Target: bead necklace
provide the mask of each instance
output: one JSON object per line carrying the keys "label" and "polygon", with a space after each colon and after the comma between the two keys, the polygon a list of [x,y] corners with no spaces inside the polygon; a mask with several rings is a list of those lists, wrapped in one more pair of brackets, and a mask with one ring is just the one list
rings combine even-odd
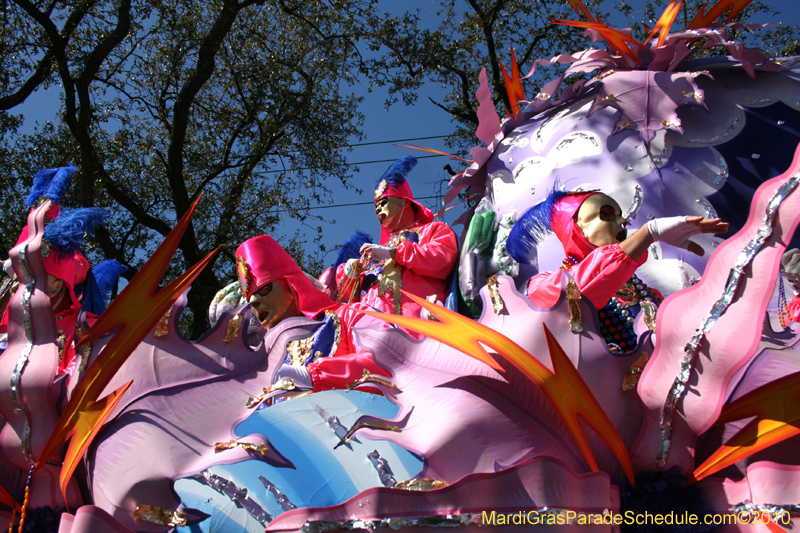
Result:
{"label": "bead necklace", "polygon": [[616,292],[615,296],[611,297],[606,305],[598,311],[600,322],[600,331],[612,351],[623,353],[633,350],[637,345],[638,337],[634,330],[635,318],[640,310],[643,302],[650,302],[660,306],[663,299],[657,291],[649,287],[639,278],[634,274],[626,284]]}
{"label": "bead necklace", "polygon": [[[643,302],[650,302],[659,306],[664,299],[658,291],[647,286],[637,275],[633,274],[631,278],[609,300],[598,312],[601,333],[612,352],[619,353],[629,352],[635,348],[638,342],[638,337],[634,330],[635,318],[640,310]],[[563,268],[567,269],[581,262],[573,256],[569,255],[563,262]]]}

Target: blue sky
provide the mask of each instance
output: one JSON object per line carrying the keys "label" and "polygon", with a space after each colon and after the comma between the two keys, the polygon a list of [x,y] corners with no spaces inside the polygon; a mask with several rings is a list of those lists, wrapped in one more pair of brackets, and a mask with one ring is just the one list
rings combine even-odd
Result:
{"label": "blue sky", "polygon": [[[393,160],[408,154],[418,156],[421,160],[410,176],[413,191],[417,198],[435,196],[437,183],[450,177],[442,167],[449,162],[456,171],[464,168],[464,163],[452,161],[445,157],[433,157],[429,154],[395,146],[390,141],[400,140],[448,152],[441,137],[451,132],[455,127],[449,115],[428,100],[428,95],[436,98],[442,95],[442,88],[429,88],[422,91],[416,105],[408,107],[399,102],[388,110],[384,107],[385,94],[379,90],[368,93],[365,86],[353,88],[365,98],[362,109],[365,116],[363,140],[354,139],[352,151],[347,155],[349,161],[359,168],[353,172],[352,185],[363,190],[363,194],[336,187],[329,206],[322,205],[312,211],[331,223],[323,226],[324,234],[323,242],[328,249],[335,249],[358,229],[365,231],[378,238],[379,228],[371,201],[373,184]],[[35,92],[21,110],[26,117],[26,131],[37,121],[52,120],[58,111],[59,99],[57,90]],[[383,3],[383,8],[395,11],[419,8],[422,19],[429,19],[434,26],[438,0],[404,0],[400,2],[389,0]],[[781,22],[788,25],[800,25],[800,3],[796,0],[768,0],[769,4],[780,10],[782,14],[779,20],[763,20],[757,22]],[[307,233],[308,251],[312,252],[312,241],[316,233],[287,218],[287,221],[275,237],[290,237],[297,232]],[[445,214],[445,221],[452,223],[462,211],[456,207]],[[630,26],[630,21],[609,20],[619,27]],[[632,0],[631,4],[640,11],[645,2],[638,0]],[[327,262],[334,262],[335,250],[326,257]],[[421,200],[433,208],[432,200]],[[312,226],[319,225],[317,221],[310,221]]]}

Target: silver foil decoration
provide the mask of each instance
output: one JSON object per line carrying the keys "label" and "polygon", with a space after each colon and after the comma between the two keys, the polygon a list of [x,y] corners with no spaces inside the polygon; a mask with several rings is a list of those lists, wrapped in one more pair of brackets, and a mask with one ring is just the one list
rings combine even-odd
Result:
{"label": "silver foil decoration", "polygon": [[691,138],[687,139],[688,142],[694,144],[712,144],[721,140],[729,136],[735,129],[739,122],[739,118],[735,118],[732,122],[728,129],[724,133],[715,136],[709,139]]}
{"label": "silver foil decoration", "polygon": [[287,496],[280,491],[277,487],[262,475],[259,475],[259,479],[262,483],[268,492],[272,494],[283,511],[287,511],[296,509],[296,506],[289,500]]}
{"label": "silver foil decoration", "polygon": [[312,403],[313,408],[317,413],[333,431],[340,440],[347,434],[348,430],[340,421],[337,416],[329,414],[326,410],[315,403]]}
{"label": "silver foil decoration", "polygon": [[681,368],[670,389],[662,411],[660,428],[661,432],[661,440],[656,459],[656,466],[662,468],[666,463],[671,444],[672,424],[678,403],[687,389],[689,380],[693,372],[697,354],[701,343],[707,334],[730,305],[737,292],[746,267],[751,263],[765,242],[772,235],[775,216],[781,203],[795,190],[800,182],[800,173],[793,176],[782,185],[769,201],[756,237],[751,240],[739,254],[735,263],[729,274],[723,294],[714,304],[701,325],[684,348],[684,355],[681,360]]}
{"label": "silver foil decoration", "polygon": [[384,458],[382,458],[377,450],[374,450],[367,455],[378,473],[381,483],[387,487],[394,487],[397,483],[397,482],[393,475],[393,472],[388,463]]}
{"label": "silver foil decoration", "polygon": [[524,160],[515,167],[513,171],[513,176],[515,180],[518,179],[520,173],[524,170],[533,167],[533,166],[541,163],[542,159],[536,158],[530,158]]}
{"label": "silver foil decoration", "polygon": [[726,161],[722,155],[719,155],[718,162],[718,169],[717,175],[713,181],[714,185],[719,185],[724,180],[728,178],[729,174],[729,168]]}
{"label": "silver foil decoration", "polygon": [[764,520],[759,520],[755,522],[755,517],[760,517],[764,514],[768,514],[772,522],[776,524],[791,527],[791,514],[796,514],[800,513],[800,504],[778,505],[780,504],[755,504],[749,500],[745,500],[731,508],[730,511],[739,517],[746,518],[740,515],[745,514],[747,518],[755,514],[754,520],[741,520],[740,523],[764,523]]}
{"label": "silver foil decoration", "polygon": [[642,187],[638,184],[635,185],[634,197],[631,206],[627,210],[623,217],[626,221],[630,222],[637,214],[642,205],[643,199],[643,191]]}
{"label": "silver foil decoration", "polygon": [[217,492],[226,496],[239,507],[245,509],[248,513],[252,517],[262,525],[265,526],[274,518],[256,502],[249,497],[246,487],[238,488],[234,482],[205,470],[189,477],[211,488]]}
{"label": "silver foil decoration", "polygon": [[718,214],[711,204],[705,199],[696,199],[696,202],[703,207],[705,214],[705,218],[714,219],[718,218]]}
{"label": "silver foil decoration", "polygon": [[23,416],[24,422],[21,439],[22,452],[27,462],[32,463],[30,440],[30,418],[25,406],[21,386],[22,375],[27,364],[33,345],[33,332],[30,309],[31,305],[31,298],[36,285],[27,260],[27,246],[23,246],[19,252],[20,265],[27,280],[22,296],[24,329],[27,343],[21,351],[11,377],[10,386],[11,395],[14,406],[14,414]]}
{"label": "silver foil decoration", "polygon": [[599,146],[598,141],[592,136],[585,133],[579,132],[574,132],[567,135],[555,148],[556,152],[561,150],[575,141],[579,139],[589,140],[595,147]]}
{"label": "silver foil decoration", "polygon": [[325,521],[307,521],[300,530],[301,533],[322,533],[343,530],[375,530],[379,528],[385,528],[391,530],[397,530],[414,527],[438,527],[449,528],[479,524],[481,515],[477,513],[464,513],[455,515],[439,515],[427,516],[414,519],[395,517],[371,520],[348,520],[343,522]]}
{"label": "silver foil decoration", "polygon": [[548,118],[537,128],[535,136],[537,140],[540,144],[544,142],[541,136],[542,129],[546,127],[551,121],[556,121],[560,119],[570,113],[570,109],[567,108],[560,111],[554,115]]}

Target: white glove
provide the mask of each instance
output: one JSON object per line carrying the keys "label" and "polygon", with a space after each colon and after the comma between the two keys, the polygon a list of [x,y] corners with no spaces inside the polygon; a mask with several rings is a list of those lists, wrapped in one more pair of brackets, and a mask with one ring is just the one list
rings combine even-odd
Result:
{"label": "white glove", "polygon": [[655,242],[661,242],[689,250],[689,238],[702,232],[701,226],[686,221],[687,216],[679,216],[675,217],[661,218],[651,220],[647,223],[648,229]]}
{"label": "white glove", "polygon": [[13,278],[13,270],[12,263],[11,259],[8,259],[4,261],[2,266],[3,270],[5,273],[9,278]]}
{"label": "white glove", "polygon": [[283,379],[289,378],[293,379],[296,390],[309,390],[313,389],[313,385],[311,377],[306,367],[283,364],[276,374],[274,382],[276,383]]}
{"label": "white glove", "polygon": [[345,275],[349,278],[356,278],[355,271],[355,266],[358,260],[356,259],[349,259],[345,264],[344,271]]}
{"label": "white glove", "polygon": [[394,255],[394,248],[392,248],[385,246],[373,244],[365,244],[361,247],[360,252],[362,255],[370,253],[372,261],[381,262],[393,259]]}

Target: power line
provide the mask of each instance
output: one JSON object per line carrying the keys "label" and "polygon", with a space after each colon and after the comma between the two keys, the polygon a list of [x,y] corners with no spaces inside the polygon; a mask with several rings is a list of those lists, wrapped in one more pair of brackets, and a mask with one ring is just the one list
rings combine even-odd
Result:
{"label": "power line", "polygon": [[[304,167],[300,168],[275,170],[254,171],[253,174],[263,175],[268,173],[293,172],[304,170],[319,170],[319,167]],[[392,159],[377,160],[349,163],[342,163],[342,166],[350,166],[372,164],[392,162],[396,161],[396,158]],[[417,159],[422,159],[438,157],[448,157],[444,155],[434,154],[436,155],[424,155],[416,156]]]}
{"label": "power line", "polygon": [[384,144],[388,144],[392,143],[413,141],[420,140],[428,140],[433,139],[446,138],[448,135],[438,135],[440,136],[435,136],[416,138],[400,139],[388,141],[381,141],[361,143],[346,145],[348,147],[366,146],[371,145]]}
{"label": "power line", "polygon": [[[374,205],[374,202],[356,202],[358,203],[336,204],[315,206],[304,208],[308,210],[317,209],[333,208],[354,206],[369,205]],[[441,198],[441,196],[429,196],[427,197],[415,197],[415,200],[430,199],[434,199]],[[281,210],[271,211],[276,213],[285,212],[289,212],[296,211],[296,209],[283,209]]]}

